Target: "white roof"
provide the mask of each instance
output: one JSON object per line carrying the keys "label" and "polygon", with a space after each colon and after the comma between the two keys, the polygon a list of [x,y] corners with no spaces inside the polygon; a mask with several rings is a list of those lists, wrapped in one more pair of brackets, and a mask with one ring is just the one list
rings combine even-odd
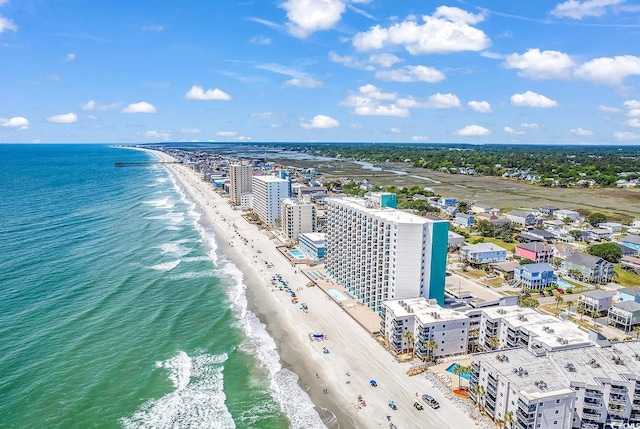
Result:
{"label": "white roof", "polygon": [[426,324],[458,320],[468,320],[469,318],[466,314],[449,308],[443,308],[436,304],[432,304],[424,297],[385,301],[384,303],[393,313],[397,317],[403,317],[415,315],[422,324]]}

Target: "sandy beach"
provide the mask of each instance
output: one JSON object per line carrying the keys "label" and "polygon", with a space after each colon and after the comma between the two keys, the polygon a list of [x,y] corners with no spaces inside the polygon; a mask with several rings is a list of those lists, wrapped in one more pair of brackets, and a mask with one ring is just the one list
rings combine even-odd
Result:
{"label": "sandy beach", "polygon": [[[267,326],[267,330],[274,339],[283,364],[299,376],[301,386],[307,391],[315,404],[332,412],[336,417],[338,424],[331,422],[321,413],[328,427],[353,428],[389,427],[388,415],[398,429],[424,427],[427,423],[430,428],[470,428],[478,425],[467,412],[473,407],[470,401],[456,400],[431,377],[424,374],[412,377],[405,375],[411,364],[398,362],[318,287],[306,287],[308,280],[277,251],[275,241],[241,217],[242,212],[229,206],[226,199],[215,192],[211,185],[201,180],[195,172],[180,164],[164,164],[204,214],[204,220],[212,226],[224,253],[233,261],[243,274],[251,309]],[[435,396],[442,408],[436,410],[426,407],[420,412],[413,407],[416,397],[425,393]],[[298,295],[299,303],[293,305],[289,294],[271,286],[271,277],[278,273]],[[323,341],[310,341],[309,333],[322,333],[328,337]],[[152,152],[166,161],[174,160],[168,155],[161,152]],[[392,399],[399,409],[393,411],[387,404]],[[308,305],[308,313],[300,310],[300,301]],[[358,405],[358,395],[362,395],[367,406]],[[378,387],[369,386],[370,379],[377,380]],[[264,261],[271,263],[270,269]],[[325,347],[329,353],[323,353]]]}

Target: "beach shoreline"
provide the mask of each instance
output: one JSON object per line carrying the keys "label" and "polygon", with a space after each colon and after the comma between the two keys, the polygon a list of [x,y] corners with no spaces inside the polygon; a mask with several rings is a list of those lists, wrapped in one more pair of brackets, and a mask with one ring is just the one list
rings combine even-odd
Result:
{"label": "beach shoreline", "polygon": [[[339,424],[332,424],[329,414],[321,411],[328,428],[355,428],[388,427],[389,419],[400,428],[419,427],[428,419],[432,428],[449,428],[454,421],[456,427],[474,427],[477,423],[465,412],[445,397],[428,377],[420,376],[408,377],[406,373],[411,363],[399,363],[372,337],[318,287],[306,287],[308,279],[276,250],[276,244],[267,234],[245,220],[240,210],[234,210],[221,195],[184,164],[163,164],[174,176],[203,214],[204,221],[212,226],[223,254],[242,272],[250,309],[267,326],[267,330],[274,340],[281,360],[281,365],[299,376],[299,385],[307,392],[315,406],[332,412]],[[297,292],[300,302],[308,303],[309,313],[299,310],[299,304],[292,304],[289,294],[281,292],[271,286],[270,279],[277,273],[288,282],[289,287]],[[419,411],[413,408],[416,396],[423,393],[430,393],[443,404],[440,409]],[[329,339],[320,342],[308,340],[311,332],[322,332]],[[173,161],[172,157],[163,152],[148,150],[165,161]],[[391,411],[386,403],[391,399],[399,406],[397,411]],[[377,379],[378,387],[370,387],[369,379]],[[366,407],[358,403],[358,394],[365,399]],[[262,261],[267,261],[274,266],[270,269]],[[329,353],[322,353],[325,346]]]}

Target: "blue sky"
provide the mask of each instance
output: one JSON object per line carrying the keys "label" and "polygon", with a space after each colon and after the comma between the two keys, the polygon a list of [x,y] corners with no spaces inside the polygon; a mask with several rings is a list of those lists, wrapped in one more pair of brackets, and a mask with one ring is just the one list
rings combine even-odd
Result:
{"label": "blue sky", "polygon": [[383,0],[256,0],[172,1],[0,0],[0,142],[152,142],[169,141],[418,142],[596,144],[640,144],[640,4],[634,0],[479,0],[475,1]]}

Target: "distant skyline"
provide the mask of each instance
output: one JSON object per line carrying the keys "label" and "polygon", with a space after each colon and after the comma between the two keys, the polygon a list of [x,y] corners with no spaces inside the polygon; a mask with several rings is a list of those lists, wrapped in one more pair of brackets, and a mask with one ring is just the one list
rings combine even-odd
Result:
{"label": "distant skyline", "polygon": [[391,0],[246,0],[161,2],[146,0],[119,2],[0,0],[0,143],[25,142],[149,143],[170,141],[265,142],[518,143],[639,145],[640,141],[640,3],[630,0],[550,0],[528,1],[498,0],[457,1]]}

